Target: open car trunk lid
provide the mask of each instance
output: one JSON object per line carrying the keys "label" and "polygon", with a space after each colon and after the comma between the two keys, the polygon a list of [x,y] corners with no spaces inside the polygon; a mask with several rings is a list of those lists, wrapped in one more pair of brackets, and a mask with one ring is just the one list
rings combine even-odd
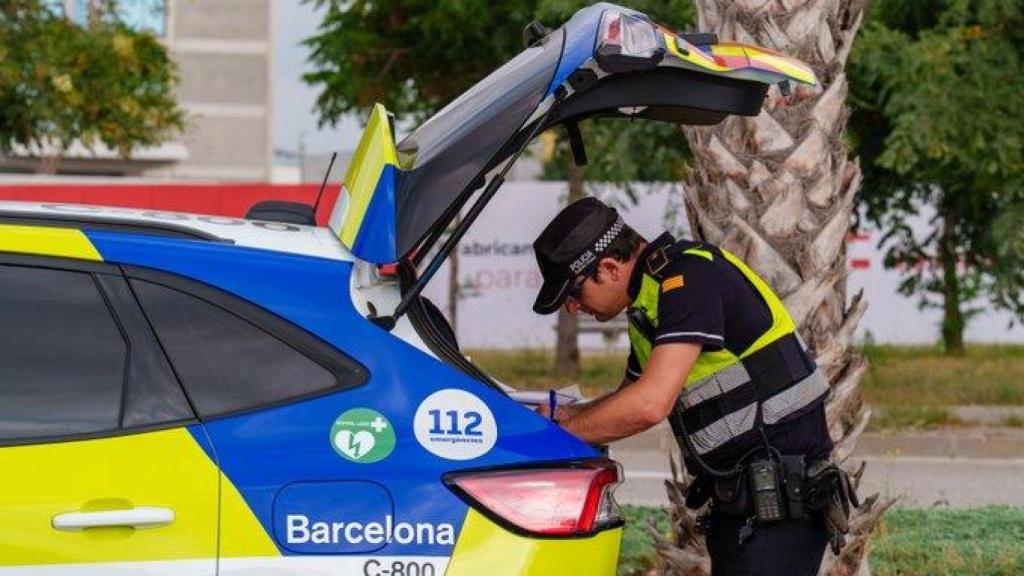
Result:
{"label": "open car trunk lid", "polygon": [[356,257],[377,264],[396,262],[430,246],[491,171],[518,150],[541,121],[540,130],[592,117],[633,117],[680,124],[703,125],[718,123],[728,115],[758,115],[770,84],[816,84],[815,74],[803,63],[773,51],[736,43],[694,44],[679,35],[653,23],[642,13],[604,2],[578,11],[568,22],[499,68],[396,144],[386,110],[376,105],[343,182],[346,191],[332,212],[329,224]]}

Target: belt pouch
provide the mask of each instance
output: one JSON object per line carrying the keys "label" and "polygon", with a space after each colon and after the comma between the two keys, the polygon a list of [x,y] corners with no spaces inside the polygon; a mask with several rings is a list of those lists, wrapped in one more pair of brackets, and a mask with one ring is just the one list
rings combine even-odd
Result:
{"label": "belt pouch", "polygon": [[746,475],[741,473],[730,479],[718,479],[714,481],[715,502],[717,507],[721,512],[733,516],[748,516],[750,508],[748,485]]}
{"label": "belt pouch", "polygon": [[804,503],[805,487],[805,464],[803,455],[782,455],[783,477],[789,519],[800,520],[808,517]]}

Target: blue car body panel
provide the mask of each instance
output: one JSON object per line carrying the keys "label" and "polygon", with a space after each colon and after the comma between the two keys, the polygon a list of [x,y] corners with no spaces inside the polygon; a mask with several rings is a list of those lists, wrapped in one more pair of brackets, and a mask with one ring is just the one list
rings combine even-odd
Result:
{"label": "blue car body panel", "polygon": [[398,261],[395,213],[395,193],[399,169],[395,165],[387,164],[382,168],[380,176],[363,219],[363,223],[352,247],[353,253],[370,262],[383,263]]}
{"label": "blue car body panel", "polygon": [[[273,533],[281,554],[319,553],[309,546],[284,546],[280,538],[283,507],[291,506],[311,519],[337,517],[340,493],[370,502],[364,509],[356,506],[344,512],[363,522],[382,513],[380,485],[391,495],[394,522],[449,524],[458,532],[468,507],[440,481],[445,473],[461,469],[596,457],[596,451],[549,421],[524,408],[500,392],[470,378],[359,316],[350,299],[351,263],[208,242],[153,237],[91,230],[86,233],[107,261],[156,269],[203,282],[263,307],[314,334],[364,365],[371,377],[361,386],[279,406],[216,419],[192,427],[193,434],[234,484],[269,535]],[[445,460],[427,451],[413,435],[414,410],[426,397],[440,389],[465,390],[482,400],[492,412],[499,432],[493,449],[478,458],[462,461]],[[331,425],[340,414],[354,407],[370,408],[386,416],[396,432],[396,445],[390,456],[376,463],[354,463],[339,456],[330,446]],[[393,555],[447,556],[452,552],[451,543],[390,542],[374,553]],[[281,489],[293,483],[328,483],[329,489],[279,497]],[[346,549],[327,544],[319,552],[331,554],[365,552],[366,547]]]}
{"label": "blue car body panel", "polygon": [[601,18],[607,8],[614,7],[612,4],[600,3],[578,11],[564,26],[565,35],[563,51],[561,58],[547,93],[551,94],[568,79],[571,74],[585,64],[587,60],[593,57],[597,42],[597,37]]}

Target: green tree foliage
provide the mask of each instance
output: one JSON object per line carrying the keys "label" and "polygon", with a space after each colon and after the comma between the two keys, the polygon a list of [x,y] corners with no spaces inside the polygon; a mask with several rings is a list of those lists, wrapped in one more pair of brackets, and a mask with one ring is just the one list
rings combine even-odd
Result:
{"label": "green tree foliage", "polygon": [[117,20],[114,3],[105,3],[84,27],[65,19],[63,14],[37,0],[3,0],[0,4],[0,151],[8,151],[16,144],[35,150],[56,147],[58,154],[76,141],[90,147],[101,143],[127,157],[134,148],[152,146],[167,140],[184,126],[184,114],[175,101],[176,69],[165,48],[151,33],[132,30]]}
{"label": "green tree foliage", "polygon": [[997,306],[1003,309],[1012,310],[1018,318],[1024,317],[1024,198],[1017,197],[1010,207],[997,216],[993,224],[993,236],[995,240],[995,255],[993,264],[993,275],[994,279],[992,292]]}
{"label": "green tree foliage", "polygon": [[[1024,172],[1024,97],[1024,8],[1018,0],[889,0],[875,4],[872,19],[861,33],[850,64],[854,117],[850,124],[854,144],[865,165],[860,199],[869,219],[884,231],[883,241],[891,241],[885,265],[903,269],[902,293],[919,295],[922,307],[934,306],[944,310],[942,334],[948,353],[961,353],[963,327],[975,311],[968,303],[983,296],[999,307],[1023,314],[1019,262],[1011,264],[1004,233],[1019,239],[1019,222],[995,222],[1020,204]],[[914,235],[907,220],[920,211],[934,215],[928,235]]]}
{"label": "green tree foliage", "polygon": [[495,5],[483,0],[386,0],[378,2],[331,0],[310,0],[316,7],[326,7],[324,18],[316,34],[304,42],[311,52],[309,59],[315,70],[303,76],[306,82],[321,89],[316,104],[321,124],[334,124],[346,113],[367,111],[375,102],[381,102],[399,117],[421,120],[431,115],[521,50],[523,25],[534,18],[537,0],[506,0]]}
{"label": "green tree foliage", "polygon": [[[588,162],[583,168],[584,178],[593,183],[610,183],[612,192],[620,192],[620,198],[610,198],[614,203],[638,203],[640,191],[636,183],[652,183],[678,190],[687,172],[691,155],[685,138],[677,125],[621,119],[598,119],[581,122],[580,129],[586,148]],[[566,133],[563,129],[556,134],[557,139],[551,161],[545,163],[543,178],[551,180],[567,180],[572,159]],[[604,190],[595,185],[592,193]]]}
{"label": "green tree foliage", "polygon": [[[588,3],[577,0],[503,0],[497,3],[480,0],[386,0],[378,2],[339,0],[305,0],[316,7],[326,9],[317,33],[303,42],[310,50],[309,61],[315,70],[303,76],[307,83],[321,90],[316,103],[321,124],[335,124],[344,114],[367,111],[375,102],[381,102],[398,116],[421,120],[435,112],[523,49],[522,29],[527,23],[536,19],[551,25],[559,24]],[[663,3],[646,0],[637,9],[656,8],[651,14],[672,16],[664,22],[669,24],[690,22],[693,11],[691,4],[679,0]]]}
{"label": "green tree foliage", "polygon": [[[624,197],[604,198],[613,202],[635,203],[639,200],[636,182],[659,183],[676,189],[686,174],[691,156],[686,139],[676,125],[643,121],[598,119],[581,122],[580,128],[588,155],[588,164],[582,169],[586,181],[613,184],[612,190],[624,193]],[[677,30],[691,30],[695,14],[693,3],[689,0],[672,0],[665,2],[646,1],[630,2],[628,6],[646,13],[655,21]],[[567,179],[572,159],[565,132],[557,133],[558,138],[552,161],[545,165],[544,177],[548,179]],[[577,10],[592,3],[579,0],[550,0],[542,2],[541,13],[546,21],[562,22]]]}
{"label": "green tree foliage", "polygon": [[[345,113],[364,112],[375,102],[382,102],[401,119],[423,120],[522,50],[522,28],[533,19],[556,27],[589,2],[578,0],[504,0],[498,3],[473,0],[351,2],[336,0],[310,0],[314,5],[327,9],[318,33],[304,42],[311,50],[310,61],[315,70],[303,76],[306,82],[320,89],[316,105],[321,124],[335,124]],[[640,122],[616,121],[585,123],[583,127],[591,163],[586,170],[587,179],[625,183],[632,181],[673,181],[681,178],[688,153],[685,139],[674,126]],[[691,2],[684,0],[661,2],[646,0],[629,4],[660,22],[679,29],[688,27],[695,13]],[[547,174],[552,178],[568,178],[568,148],[561,143]]]}

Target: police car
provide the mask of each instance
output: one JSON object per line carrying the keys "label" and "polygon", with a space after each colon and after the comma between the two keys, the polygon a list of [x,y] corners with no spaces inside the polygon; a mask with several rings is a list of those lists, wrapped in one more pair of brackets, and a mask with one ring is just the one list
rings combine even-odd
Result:
{"label": "police car", "polygon": [[[703,125],[733,114],[757,114],[770,84],[793,81],[814,84],[814,74],[797,61],[757,48],[715,43],[713,36],[679,36],[626,8],[601,3],[581,11],[557,31],[530,25],[526,50],[396,144],[386,110],[375,107],[344,182],[344,193],[315,207],[263,206],[263,220],[61,204],[0,202],[0,575],[304,575],[425,576],[476,574],[613,574],[623,523],[612,494],[622,476],[616,464],[535,412],[462,355],[448,325],[419,292],[501,184],[505,172],[529,141],[542,130],[596,116],[624,116]],[[447,237],[443,233],[460,209],[464,218]]]}

